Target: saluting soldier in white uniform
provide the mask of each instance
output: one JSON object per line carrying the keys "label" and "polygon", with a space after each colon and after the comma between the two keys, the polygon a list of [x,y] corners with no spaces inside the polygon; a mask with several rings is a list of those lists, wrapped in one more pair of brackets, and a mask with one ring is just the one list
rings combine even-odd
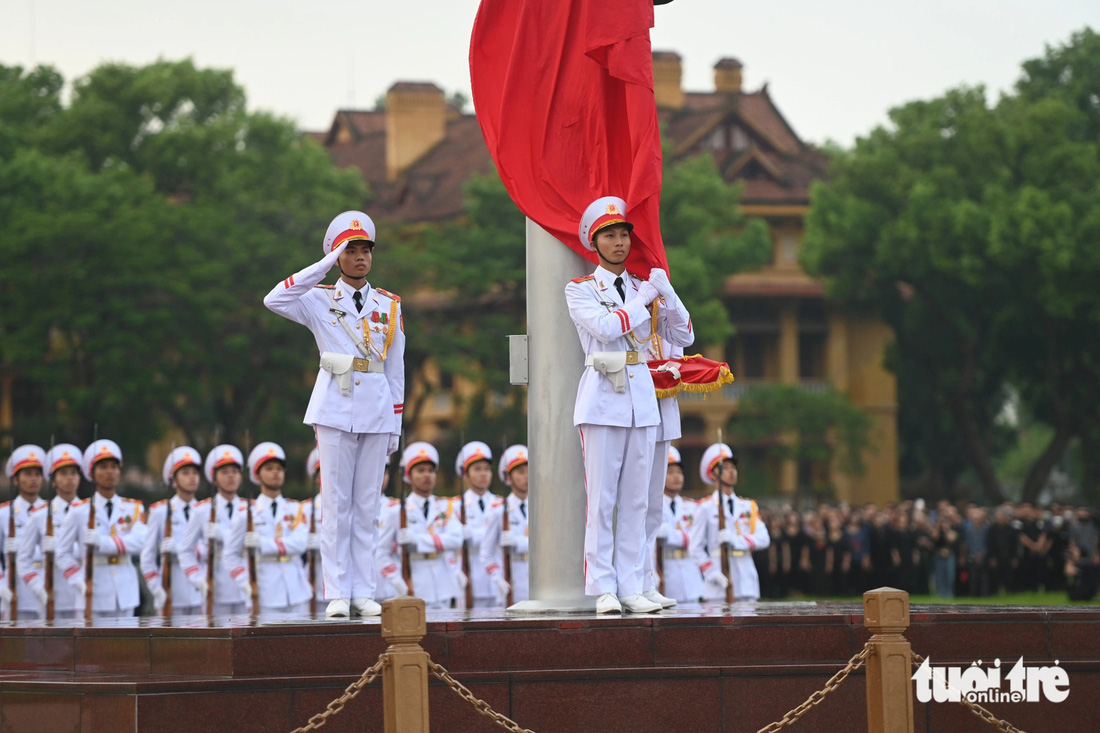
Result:
{"label": "saluting soldier in white uniform", "polygon": [[[199,487],[201,459],[198,450],[187,446],[173,449],[166,458],[162,471],[164,482],[176,490],[176,495],[151,505],[147,520],[148,532],[141,554],[141,569],[148,587],[154,598],[154,605],[159,614],[163,612],[168,596],[163,584],[163,565],[165,555],[169,555],[171,563],[171,612],[173,616],[184,616],[204,613],[203,603],[206,597],[187,578],[181,564],[178,548],[182,548],[186,530],[195,509],[195,497]],[[167,536],[168,506],[171,507],[171,537]]]}
{"label": "saluting soldier in white uniform", "polygon": [[489,490],[492,480],[492,452],[488,445],[480,441],[473,441],[463,446],[456,458],[455,467],[456,475],[464,480],[468,488],[460,499],[465,502],[466,523],[463,529],[464,542],[468,544],[469,568],[468,582],[472,584],[474,607],[492,607],[496,605],[497,592],[479,558],[483,542],[490,519],[492,502],[496,499]]}
{"label": "saluting soldier in white uniform", "polygon": [[[57,539],[56,564],[63,569],[63,575],[79,596],[84,597],[86,590],[84,561],[86,547],[92,548],[94,554],[93,567],[92,612],[94,617],[131,618],[140,602],[139,581],[133,559],[142,549],[147,531],[142,503],[136,500],[118,496],[116,490],[121,478],[122,451],[114,441],[101,439],[92,443],[84,452],[82,466],[85,478],[94,484],[95,492],[91,498],[73,502],[66,516]],[[94,531],[87,528],[92,505],[94,505]]]}
{"label": "saluting soldier in white uniform", "polygon": [[[374,561],[380,505],[380,487],[387,457],[397,450],[403,410],[405,341],[399,297],[368,284],[375,241],[375,224],[363,212],[349,211],[338,215],[329,225],[323,244],[324,258],[280,282],[263,300],[272,311],[310,328],[321,354],[320,369],[304,421],[314,426],[321,463],[323,514],[329,518],[323,525],[320,541],[328,616],[379,615],[382,608],[373,600],[375,578]],[[338,263],[341,275],[335,286],[318,286],[331,268]]]}
{"label": "saluting soldier in white uniform", "polygon": [[[586,355],[586,368],[580,379],[573,422],[580,430],[588,500],[585,539],[585,594],[597,597],[597,613],[659,611],[662,604],[643,597],[648,493],[660,414],[651,375],[646,364],[646,344],[655,337],[648,305],[659,297],[678,303],[664,270],[653,269],[647,282],[626,273],[632,226],[625,218],[625,202],[615,196],[595,200],[581,217],[579,237],[584,245],[597,253],[600,263],[592,275],[572,280],[565,288],[568,307]],[[657,335],[670,346],[689,345],[693,339],[684,310],[657,307]],[[613,531],[612,518],[617,508],[617,525]]]}
{"label": "saluting soldier in white uniform", "polygon": [[[734,490],[738,479],[737,458],[728,445],[715,443],[707,448],[700,463],[700,478],[708,485],[718,485],[711,497],[700,500],[698,521],[703,523],[702,541],[709,554],[699,566],[704,578],[704,599],[725,601],[726,578],[721,573],[721,553],[726,547],[730,554],[730,571],[735,601],[756,601],[760,596],[758,575],[752,556],[753,551],[770,546],[770,535],[760,515],[755,501],[737,496]],[[719,532],[718,507],[725,513],[725,531]]]}
{"label": "saluting soldier in white uniform", "polygon": [[[225,541],[232,533],[232,527],[237,523],[245,525],[248,503],[237,495],[242,481],[243,455],[239,449],[229,444],[220,444],[208,452],[203,465],[204,475],[213,488],[212,496],[195,503],[190,519],[177,546],[179,561],[187,580],[196,590],[204,605],[213,592],[212,613],[217,616],[246,614],[251,603],[250,588],[246,571],[241,571],[236,560],[227,557],[224,549]],[[214,542],[214,589],[209,587],[209,570],[207,563],[211,561],[210,542]],[[232,571],[237,571],[239,578],[232,576]],[[211,522],[212,507],[215,518]]]}
{"label": "saluting soldier in white uniform", "polygon": [[[45,617],[48,594],[45,586],[44,557],[46,552],[53,552],[56,558],[57,534],[76,496],[80,481],[80,464],[82,452],[76,445],[64,443],[53,447],[47,454],[46,468],[55,490],[55,498],[32,509],[19,542],[18,566],[25,582],[39,604],[39,617]],[[55,620],[75,618],[84,607],[84,596],[78,596],[70,585],[65,581],[61,566],[55,561],[53,587]],[[51,510],[55,535],[47,536],[47,520]],[[48,504],[52,504],[52,510],[47,509]],[[73,553],[80,547],[74,546]]]}
{"label": "saluting soldier in white uniform", "polygon": [[[306,467],[307,477],[313,490],[311,498],[302,502],[303,515],[309,529],[307,544],[307,552],[302,556],[303,566],[315,598],[319,602],[324,601],[323,564],[320,552],[320,537],[323,515],[323,507],[320,498],[320,463],[319,452],[315,446],[308,455]],[[311,552],[314,556],[314,567],[313,576],[309,575],[309,561]]]}
{"label": "saluting soldier in white uniform", "polygon": [[439,458],[437,450],[426,442],[415,442],[406,447],[402,459],[404,480],[411,485],[412,491],[406,498],[406,529],[397,529],[397,545],[407,545],[410,563],[413,594],[425,601],[427,607],[433,609],[450,608],[459,591],[457,580],[448,562],[447,553],[460,550],[463,534],[456,504],[434,496]]}
{"label": "saluting soldier in white uniform", "polygon": [[662,499],[663,521],[657,533],[657,539],[662,540],[664,556],[663,561],[664,594],[680,602],[698,602],[703,595],[703,582],[699,567],[706,559],[701,537],[703,524],[695,520],[700,509],[696,501],[682,496],[684,478],[680,453],[676,448],[670,446],[667,459],[667,466]]}
{"label": "saluting soldier in white uniform", "polygon": [[307,612],[311,592],[300,559],[308,540],[308,528],[299,502],[282,497],[282,490],[285,479],[285,451],[274,442],[262,442],[253,449],[248,459],[250,481],[260,487],[260,494],[251,504],[253,532],[246,532],[246,523],[235,522],[226,543],[226,554],[237,567],[230,573],[242,586],[248,582],[246,552],[255,552],[259,603],[258,613],[298,614]]}
{"label": "saluting soldier in white uniform", "polygon": [[[480,560],[496,591],[496,605],[507,605],[507,594],[511,589],[514,603],[529,600],[529,533],[528,500],[528,451],[525,445],[516,444],[508,447],[502,454],[498,467],[498,474],[501,481],[512,490],[506,497],[494,501],[481,548]],[[511,571],[511,585],[505,577],[503,564],[504,553],[508,553]],[[507,531],[503,531],[503,514],[508,511],[509,527]]]}
{"label": "saluting soldier in white uniform", "polygon": [[[13,600],[10,587],[11,573],[15,574],[16,591],[14,600],[18,619],[36,619],[41,617],[38,599],[27,586],[26,576],[42,569],[42,555],[33,556],[29,565],[21,564],[18,557],[19,541],[26,530],[30,513],[33,509],[47,504],[40,496],[44,478],[43,467],[47,452],[38,445],[28,444],[16,448],[5,464],[5,474],[18,493],[11,501],[0,504],[0,535],[3,539],[3,550],[4,576],[0,581],[0,598],[4,599],[9,619]],[[15,535],[9,535],[13,511],[14,512]],[[17,567],[8,567],[14,557]]]}

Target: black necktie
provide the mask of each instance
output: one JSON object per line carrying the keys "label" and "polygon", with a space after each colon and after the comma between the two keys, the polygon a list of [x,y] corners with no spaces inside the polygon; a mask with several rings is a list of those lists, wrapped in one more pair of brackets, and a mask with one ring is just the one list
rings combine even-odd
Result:
{"label": "black necktie", "polygon": [[526,510],[526,504],[524,500],[520,505],[520,509],[523,516],[526,520],[527,515]]}
{"label": "black necktie", "polygon": [[734,498],[730,497],[727,503],[728,503],[729,513],[731,517],[733,516],[734,512],[734,504],[733,499]]}
{"label": "black necktie", "polygon": [[111,500],[107,500],[105,507],[108,521],[109,519],[110,521],[113,509],[113,504]]}
{"label": "black necktie", "polygon": [[429,504],[427,500],[426,499],[423,505],[423,512],[425,520],[428,518],[429,508]]}
{"label": "black necktie", "polygon": [[360,291],[356,291],[353,293],[353,297],[358,312],[362,313],[363,305],[363,296]]}
{"label": "black necktie", "polygon": [[625,304],[625,292],[623,286],[623,279],[621,276],[614,279],[614,284],[622,302]]}
{"label": "black necktie", "polygon": [[226,506],[227,512],[227,519],[231,519],[233,511],[234,506],[232,502],[227,502]]}
{"label": "black necktie", "polygon": [[190,506],[185,504],[184,509],[185,521],[189,521],[189,512]]}
{"label": "black necktie", "polygon": [[484,499],[479,497],[478,502],[479,508],[482,513],[485,509],[484,504]]}
{"label": "black necktie", "polygon": [[271,508],[272,517],[274,518],[276,516],[277,508],[275,501],[272,501]]}
{"label": "black necktie", "polygon": [[670,510],[673,516],[675,517],[676,511],[675,499],[671,499],[670,502]]}

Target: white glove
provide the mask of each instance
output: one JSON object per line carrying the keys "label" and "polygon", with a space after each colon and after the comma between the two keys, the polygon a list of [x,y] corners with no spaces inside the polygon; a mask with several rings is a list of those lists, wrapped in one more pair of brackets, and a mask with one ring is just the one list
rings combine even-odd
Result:
{"label": "white glove", "polygon": [[400,574],[395,573],[393,577],[391,577],[389,581],[398,596],[407,596],[409,593],[408,585]]}
{"label": "white glove", "polygon": [[729,585],[729,580],[723,575],[719,569],[713,568],[705,575],[705,582],[713,586],[715,586],[720,590],[725,590]]}
{"label": "white glove", "polygon": [[386,456],[389,457],[398,450],[400,437],[399,434],[390,434],[389,440],[388,442]]}
{"label": "white glove", "polygon": [[650,273],[648,282],[656,289],[659,295],[669,300],[675,298],[675,292],[671,285],[667,274],[663,269],[657,268],[653,268]]}
{"label": "white glove", "polygon": [[240,577],[236,582],[243,595],[251,602],[251,596],[252,590],[250,578],[247,573],[242,573]]}
{"label": "white glove", "polygon": [[160,547],[160,554],[175,554],[176,552],[174,537],[167,537],[162,540]]}
{"label": "white glove", "polygon": [[511,530],[501,532],[500,539],[500,545],[502,548],[507,547],[513,547],[517,544],[515,538]]}
{"label": "white glove", "polygon": [[656,538],[662,540],[667,538],[669,533],[667,525],[662,523],[657,530],[656,534]]}
{"label": "white glove", "polygon": [[206,523],[206,538],[207,542],[212,540],[217,541],[223,541],[223,534],[221,526],[214,522]]}
{"label": "white glove", "polygon": [[44,552],[51,553],[55,552],[57,543],[55,536],[49,535],[44,535],[42,538],[42,548]]}
{"label": "white glove", "polygon": [[9,604],[11,604],[13,597],[11,590],[5,578],[0,584],[0,600]]}
{"label": "white glove", "polygon": [[318,533],[309,533],[307,536],[307,550],[320,550],[320,538]]}
{"label": "white glove", "polygon": [[197,572],[188,577],[187,575],[189,581],[199,594],[202,597],[206,597],[210,589],[204,574]]}
{"label": "white glove", "polygon": [[464,541],[467,541],[471,539],[471,533],[469,527],[465,525],[462,525],[462,536]]}
{"label": "white glove", "polygon": [[39,584],[30,586],[31,591],[42,606],[46,606],[48,602],[48,594],[43,584]]}
{"label": "white glove", "polygon": [[638,289],[638,295],[642,298],[645,305],[648,305],[657,298],[659,294],[656,288],[648,282],[642,282]]}
{"label": "white glove", "polygon": [[254,532],[246,532],[244,538],[243,546],[247,549],[255,549],[260,547],[260,538],[258,534]]}
{"label": "white glove", "polygon": [[99,541],[97,533],[93,532],[86,532],[83,535],[82,541],[85,546],[89,546],[98,549]]}
{"label": "white glove", "polygon": [[464,591],[468,585],[469,581],[468,577],[464,571],[459,567],[456,571],[456,578],[459,585],[460,589]]}
{"label": "white glove", "polygon": [[79,598],[82,599],[86,596],[87,588],[84,578],[78,573],[75,581],[70,581],[70,584],[74,590],[74,594]]}
{"label": "white glove", "polygon": [[406,528],[400,528],[397,532],[397,543],[399,546],[413,544],[414,542],[408,529]]}
{"label": "white glove", "polygon": [[493,580],[498,592],[502,598],[506,598],[511,589],[511,585],[504,579],[502,575],[498,574],[493,576]]}
{"label": "white glove", "polygon": [[718,537],[719,544],[733,546],[734,542],[734,536],[732,530],[728,528],[721,530],[719,530]]}
{"label": "white glove", "polygon": [[12,537],[6,537],[4,544],[4,550],[5,554],[14,554],[18,552],[18,542],[16,538]]}
{"label": "white glove", "polygon": [[155,609],[159,612],[162,612],[167,601],[167,594],[163,587],[159,586],[152,590],[153,601]]}

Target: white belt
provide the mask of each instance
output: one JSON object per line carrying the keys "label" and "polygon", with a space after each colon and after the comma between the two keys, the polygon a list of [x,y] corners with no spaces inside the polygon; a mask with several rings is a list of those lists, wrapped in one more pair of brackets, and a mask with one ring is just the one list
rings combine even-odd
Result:
{"label": "white belt", "polygon": [[410,552],[409,557],[410,561],[423,561],[434,560],[442,557],[442,553],[422,553]]}
{"label": "white belt", "polygon": [[117,565],[122,563],[124,559],[128,561],[130,556],[114,555],[96,555],[94,558],[93,564],[98,566],[103,565]]}
{"label": "white belt", "polygon": [[260,555],[257,560],[262,563],[285,563],[290,561],[292,557],[288,555]]}
{"label": "white belt", "polygon": [[[625,354],[625,364],[630,365],[635,365],[640,363],[640,354],[636,351],[627,351],[623,352],[599,352],[600,355],[615,353],[621,353]],[[585,365],[590,367],[592,366],[596,366],[599,360],[597,354],[591,354],[586,356]]]}

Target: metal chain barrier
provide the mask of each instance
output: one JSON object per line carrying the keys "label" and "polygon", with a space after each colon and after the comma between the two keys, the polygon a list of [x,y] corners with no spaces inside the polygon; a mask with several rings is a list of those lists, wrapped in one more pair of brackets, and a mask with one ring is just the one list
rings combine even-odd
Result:
{"label": "metal chain barrier", "polygon": [[329,717],[340,712],[348,702],[356,697],[363,688],[375,680],[389,663],[389,656],[384,652],[375,664],[366,670],[359,679],[347,687],[342,695],[329,703],[324,711],[311,717],[306,725],[296,729],[291,733],[303,733],[317,729],[325,725]]}
{"label": "metal chain barrier", "polygon": [[803,703],[790,711],[780,720],[772,723],[761,729],[756,733],[773,733],[794,723],[812,708],[821,703],[828,694],[836,690],[852,671],[853,672],[864,664],[869,653],[869,642],[862,650],[851,658],[846,665],[829,679],[821,690],[816,691]]}
{"label": "metal chain barrier", "polygon": [[[975,715],[986,722],[994,726],[1003,733],[1025,733],[1008,722],[996,717],[989,711],[981,706],[966,699],[966,695],[961,695],[959,702],[965,706]],[[912,663],[914,667],[918,667],[925,659],[913,651],[912,656],[913,660]]]}
{"label": "metal chain barrier", "polygon": [[451,676],[446,669],[429,658],[428,663],[429,669],[433,675],[442,681],[463,699],[473,705],[478,712],[500,726],[514,733],[534,733],[528,729],[523,728],[507,717],[493,710],[489,704],[473,695],[471,691]]}

